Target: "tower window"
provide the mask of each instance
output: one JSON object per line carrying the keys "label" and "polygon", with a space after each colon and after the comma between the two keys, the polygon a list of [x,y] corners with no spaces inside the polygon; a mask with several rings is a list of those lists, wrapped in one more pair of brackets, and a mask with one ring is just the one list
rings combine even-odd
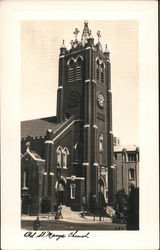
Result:
{"label": "tower window", "polygon": [[75,199],[75,194],[76,184],[71,184],[70,187],[70,197],[71,199]]}
{"label": "tower window", "polygon": [[135,178],[135,173],[134,169],[129,169],[129,174],[128,172],[129,176],[129,179],[132,180]]}
{"label": "tower window", "polygon": [[82,80],[82,66],[83,64],[82,59],[84,59],[79,56],[77,59],[76,66],[76,81],[81,80]]}
{"label": "tower window", "polygon": [[74,80],[74,61],[72,58],[68,63],[68,82],[73,82]]}
{"label": "tower window", "polygon": [[76,143],[74,147],[75,151],[75,161],[81,161],[82,159],[82,145],[79,141],[78,143]]}
{"label": "tower window", "polygon": [[104,84],[104,64],[102,62],[101,67],[101,83]]}
{"label": "tower window", "polygon": [[99,64],[99,60],[97,60],[96,65],[96,78],[98,82],[99,80],[99,71],[100,65]]}
{"label": "tower window", "polygon": [[128,153],[128,160],[129,162],[133,162],[136,161],[136,154],[134,153]]}

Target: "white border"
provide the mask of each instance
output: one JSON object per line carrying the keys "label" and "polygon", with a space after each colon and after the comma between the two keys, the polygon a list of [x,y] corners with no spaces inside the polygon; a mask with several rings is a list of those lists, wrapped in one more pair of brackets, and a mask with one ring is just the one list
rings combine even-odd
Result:
{"label": "white border", "polygon": [[[2,58],[0,66],[1,72],[2,107],[1,134],[2,150],[1,148],[2,176],[2,249],[75,249],[78,245],[78,249],[158,249],[158,224],[159,220],[158,211],[158,127],[158,65],[157,2],[155,1],[75,1],[13,1],[8,1],[0,2],[1,33],[0,46]],[[139,33],[140,41],[139,45],[140,73],[140,94],[139,98],[140,108],[140,184],[140,231],[134,232],[97,231],[91,232],[90,240],[70,240],[69,238],[59,241],[44,239],[30,239],[22,237],[24,232],[20,231],[20,184],[20,163],[19,159],[20,153],[20,81],[20,20],[60,20],[62,19],[67,20],[73,19],[80,20],[90,19],[101,20],[125,20],[139,20]]]}

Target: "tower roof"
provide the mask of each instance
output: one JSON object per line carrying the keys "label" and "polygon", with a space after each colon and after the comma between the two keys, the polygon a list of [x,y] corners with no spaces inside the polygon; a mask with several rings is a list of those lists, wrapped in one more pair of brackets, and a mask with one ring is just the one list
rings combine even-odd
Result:
{"label": "tower roof", "polygon": [[88,21],[84,21],[84,26],[81,38],[82,45],[83,44],[87,43],[87,39],[89,38],[91,33],[88,26]]}

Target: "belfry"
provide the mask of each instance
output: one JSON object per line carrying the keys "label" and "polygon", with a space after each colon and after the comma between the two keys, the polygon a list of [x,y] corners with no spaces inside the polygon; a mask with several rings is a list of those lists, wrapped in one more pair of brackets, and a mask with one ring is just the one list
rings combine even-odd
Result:
{"label": "belfry", "polygon": [[59,76],[57,94],[57,116],[21,122],[21,133],[22,137],[21,146],[22,150],[21,163],[21,183],[22,205],[22,213],[25,213],[29,203],[30,214],[36,214],[42,212],[54,211],[55,205],[61,203],[69,207],[73,210],[80,211],[85,197],[85,210],[94,212],[94,205],[101,207],[104,203],[112,205],[114,202],[114,178],[113,155],[112,113],[111,71],[110,54],[106,45],[104,51],[100,39],[101,35],[100,31],[96,32],[99,40],[95,42],[86,20],[84,26],[80,40],[77,39],[80,31],[76,28],[73,33],[75,37],[71,42],[71,47],[67,50],[64,39],[60,48],[59,63]]}

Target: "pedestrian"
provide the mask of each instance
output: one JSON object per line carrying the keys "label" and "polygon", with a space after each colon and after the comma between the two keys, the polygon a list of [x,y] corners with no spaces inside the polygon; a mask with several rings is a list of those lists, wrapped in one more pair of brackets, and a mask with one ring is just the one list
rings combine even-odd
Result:
{"label": "pedestrian", "polygon": [[51,212],[49,212],[48,215],[48,220],[51,220]]}
{"label": "pedestrian", "polygon": [[84,195],[82,198],[82,215],[81,213],[82,218],[86,218],[85,217],[86,203],[86,197]]}
{"label": "pedestrian", "polygon": [[61,202],[57,209],[56,216],[55,214],[55,219],[58,219],[63,218],[62,213],[62,208],[61,204],[62,206]]}
{"label": "pedestrian", "polygon": [[62,205],[61,202],[58,208],[59,214],[59,218],[63,218],[62,213]]}
{"label": "pedestrian", "polygon": [[40,221],[38,215],[35,221],[34,219],[33,226],[34,231],[35,230],[39,230],[40,226]]}

